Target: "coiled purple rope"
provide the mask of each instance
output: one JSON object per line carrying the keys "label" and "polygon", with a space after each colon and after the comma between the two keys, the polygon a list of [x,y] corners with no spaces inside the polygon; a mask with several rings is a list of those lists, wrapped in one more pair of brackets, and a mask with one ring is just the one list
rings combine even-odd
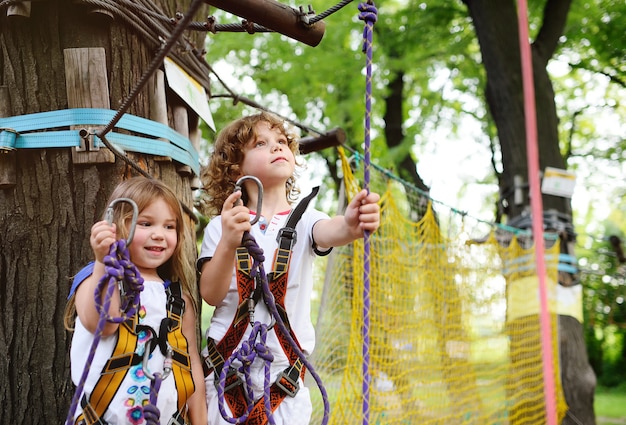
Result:
{"label": "coiled purple rope", "polygon": [[[249,367],[256,356],[262,357],[265,362],[264,401],[267,417],[270,424],[274,425],[270,397],[270,368],[273,356],[265,344],[267,332],[271,327],[255,321],[252,331],[248,340],[243,342],[240,348],[234,351],[224,364],[220,373],[217,389],[219,408],[223,418],[232,424],[240,424],[246,421],[254,406],[254,397],[251,389]],[[327,393],[320,377],[292,337],[281,317],[276,306],[275,299],[271,291],[264,268],[264,254],[254,238],[249,232],[245,232],[241,244],[246,247],[253,259],[253,263],[250,274],[254,278],[258,275],[260,279],[264,300],[275,322],[300,360],[308,370],[318,386],[322,397],[324,406],[323,425],[328,424],[330,408]],[[224,406],[225,402],[224,397],[227,372],[230,365],[237,358],[242,364],[238,371],[243,372],[245,377],[248,397],[248,404],[246,412],[240,418],[233,418],[228,416]],[[261,337],[261,342],[256,342],[257,335]]]}
{"label": "coiled purple rope", "polygon": [[[233,352],[233,353],[225,362],[220,373],[218,389],[219,410],[224,419],[233,424],[241,424],[246,422],[254,407],[254,395],[252,389],[252,384],[250,371],[250,367],[257,357],[261,358],[264,362],[264,369],[265,373],[264,384],[264,404],[269,423],[274,425],[275,423],[272,416],[270,394],[271,381],[270,380],[270,373],[271,363],[274,359],[273,355],[270,351],[266,344],[267,334],[270,328],[268,325],[259,322],[255,322],[248,339],[242,343],[241,347]],[[245,414],[237,418],[233,417],[229,417],[224,404],[224,386],[228,372],[232,363],[237,360],[243,365],[236,369],[238,372],[243,373],[246,384],[246,391],[248,403]],[[261,341],[256,341],[258,337]]]}
{"label": "coiled purple rope", "polygon": [[[95,307],[99,314],[99,318],[91,346],[80,381],[77,385],[66,421],[66,425],[74,424],[74,417],[94,356],[105,326],[107,322],[122,323],[136,314],[140,299],[140,293],[143,289],[143,279],[134,265],[130,260],[130,255],[126,246],[126,240],[118,240],[112,244],[108,255],[104,257],[103,262],[105,266],[105,274],[100,280],[94,292]],[[112,317],[108,313],[112,298],[118,282],[125,282],[127,294],[121,301],[120,317]]]}

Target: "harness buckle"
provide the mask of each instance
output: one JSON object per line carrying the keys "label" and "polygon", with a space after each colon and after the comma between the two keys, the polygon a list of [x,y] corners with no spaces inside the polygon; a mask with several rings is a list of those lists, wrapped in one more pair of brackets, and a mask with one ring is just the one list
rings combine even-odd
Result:
{"label": "harness buckle", "polygon": [[[298,392],[300,388],[298,381],[299,373],[298,368],[292,366],[279,373],[276,381],[275,382],[276,386],[286,393],[290,397],[295,397]],[[295,373],[295,377],[291,375]]]}
{"label": "harness buckle", "polygon": [[[230,367],[226,375],[224,382],[225,382],[224,389],[225,393],[238,386],[243,385],[243,381],[237,373],[235,368]],[[216,388],[218,388],[220,379],[219,378],[219,374],[216,373],[214,376],[214,383]]]}
{"label": "harness buckle", "polygon": [[276,240],[280,243],[280,240],[284,238],[290,241],[291,241],[291,246],[292,246],[296,243],[297,239],[297,233],[295,229],[295,228],[286,227],[282,227],[278,232]]}

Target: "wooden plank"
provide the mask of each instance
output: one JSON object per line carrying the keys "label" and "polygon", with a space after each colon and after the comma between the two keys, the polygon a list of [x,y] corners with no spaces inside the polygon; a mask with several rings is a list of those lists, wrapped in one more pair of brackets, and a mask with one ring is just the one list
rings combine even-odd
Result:
{"label": "wooden plank", "polygon": [[[110,109],[110,105],[106,63],[106,56],[104,48],[72,48],[64,50],[66,89],[69,108],[95,108]],[[72,129],[84,129],[88,135],[85,139],[82,146],[72,149],[72,159],[75,164],[110,163],[115,163],[115,155],[108,148],[99,148],[95,144],[95,133],[103,128],[102,126],[73,126]]]}
{"label": "wooden plank", "polygon": [[[158,68],[148,82],[146,89],[148,93],[150,116],[151,120],[165,125],[169,125],[168,118],[166,89],[165,78],[165,72]],[[168,156],[154,156],[154,161],[167,162],[171,162],[172,158]],[[169,141],[160,137],[159,140],[165,143],[169,143]]]}
{"label": "wooden plank", "polygon": [[6,17],[14,16],[30,17],[31,11],[31,1],[22,1],[24,2],[17,3],[7,7]]}

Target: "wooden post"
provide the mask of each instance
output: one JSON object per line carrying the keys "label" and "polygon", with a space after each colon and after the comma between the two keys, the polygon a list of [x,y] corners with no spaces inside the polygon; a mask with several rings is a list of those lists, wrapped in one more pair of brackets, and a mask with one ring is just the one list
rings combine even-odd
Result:
{"label": "wooden post", "polygon": [[294,39],[313,47],[317,46],[323,37],[325,29],[325,22],[319,21],[312,25],[307,25],[301,20],[300,16],[307,13],[301,12],[289,6],[274,0],[206,0],[207,3],[221,9]]}
{"label": "wooden post", "polygon": [[[172,115],[171,118],[171,127],[186,138],[189,138],[190,131],[189,130],[189,114],[186,103],[177,95],[173,93],[168,97],[168,103]],[[182,176],[189,176],[193,173],[191,167],[180,163],[177,167],[177,172]]]}
{"label": "wooden post", "polygon": [[[66,89],[69,108],[95,108],[110,109],[110,105],[106,64],[106,57],[104,48],[73,48],[64,50],[66,85]],[[102,129],[102,126],[73,126],[72,129],[80,129],[85,135],[82,146],[72,149],[72,158],[74,163],[80,164],[103,163],[115,163],[115,156],[108,148],[99,148],[95,142],[95,133]]]}
{"label": "wooden post", "polygon": [[[148,83],[146,88],[150,105],[150,120],[154,121],[167,126],[169,125],[168,118],[165,78],[165,72],[159,69],[157,69]],[[171,162],[172,158],[168,156],[154,156],[154,161],[167,162]],[[160,137],[159,140],[165,143],[169,143],[169,141]]]}
{"label": "wooden post", "polygon": [[[0,189],[10,189],[16,186],[16,175],[17,153],[16,149],[9,147],[4,148],[0,146]],[[11,103],[9,95],[9,88],[6,86],[0,86],[0,117],[6,117],[11,116]]]}

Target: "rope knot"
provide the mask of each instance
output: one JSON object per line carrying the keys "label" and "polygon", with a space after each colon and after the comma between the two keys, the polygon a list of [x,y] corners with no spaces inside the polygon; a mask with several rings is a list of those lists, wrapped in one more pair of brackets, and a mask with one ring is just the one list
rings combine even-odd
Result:
{"label": "rope knot", "polygon": [[361,20],[365,21],[365,24],[363,34],[363,44],[362,51],[367,52],[372,43],[372,33],[374,23],[377,21],[377,10],[375,6],[373,2],[360,3],[358,7],[361,12],[358,17]]}
{"label": "rope knot", "polygon": [[146,424],[151,425],[158,425],[160,422],[160,411],[155,404],[147,404],[143,406],[143,414]]}
{"label": "rope knot", "polygon": [[373,3],[363,2],[358,5],[358,8],[361,13],[358,16],[359,19],[365,21],[366,24],[372,24],[376,23],[377,19],[377,9]]}

